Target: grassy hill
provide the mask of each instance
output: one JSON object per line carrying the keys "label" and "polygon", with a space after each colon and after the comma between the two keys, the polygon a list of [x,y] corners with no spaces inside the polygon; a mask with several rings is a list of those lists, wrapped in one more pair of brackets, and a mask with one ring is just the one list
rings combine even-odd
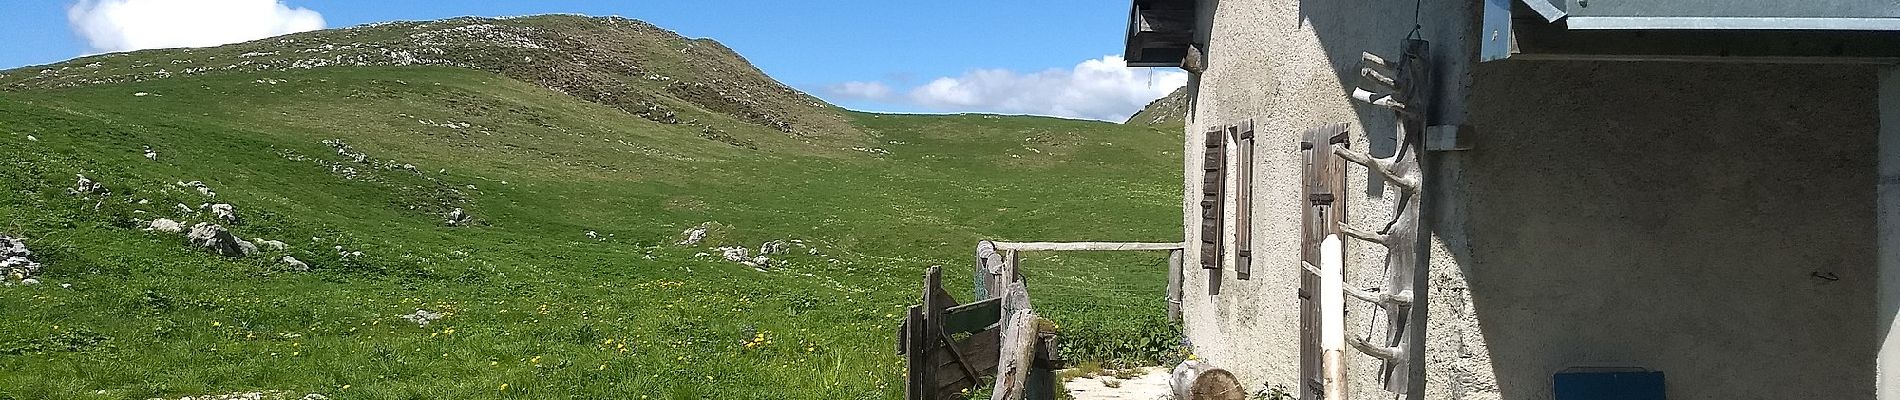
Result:
{"label": "grassy hill", "polygon": [[[952,277],[968,277],[975,240],[1179,240],[1179,130],[1034,117],[877,115],[843,111],[775,83],[711,40],[687,40],[637,21],[553,16],[389,24],[307,33],[217,48],[123,52],[0,73],[0,232],[25,238],[45,268],[40,285],[0,288],[0,399],[118,399],[280,390],[349,399],[519,398],[898,398],[902,360],[891,351],[899,313],[917,300],[922,269],[943,264]],[[1168,356],[1177,335],[1162,311],[1163,257],[1158,254],[1029,254],[1024,263],[1039,307],[1063,327],[1070,359],[1138,363]],[[141,230],[154,218],[206,223],[214,217],[176,207],[231,203],[243,221],[227,225],[238,238],[280,240],[289,248],[233,259],[188,246],[182,235]],[[778,239],[793,247],[761,270],[724,259],[720,247],[757,248]],[[102,183],[112,194],[68,195],[77,173]],[[447,227],[442,215],[455,207],[466,210],[474,223]],[[711,226],[703,243],[679,246],[683,230]],[[419,309],[444,314],[426,327],[402,318]],[[286,255],[310,264],[306,273],[278,261]],[[177,184],[202,180],[216,198]],[[966,279],[954,279],[953,293],[969,293]]]}

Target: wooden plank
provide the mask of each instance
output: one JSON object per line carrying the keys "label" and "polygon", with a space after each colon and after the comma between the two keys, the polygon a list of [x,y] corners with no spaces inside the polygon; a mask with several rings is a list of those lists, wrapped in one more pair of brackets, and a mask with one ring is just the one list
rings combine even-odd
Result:
{"label": "wooden plank", "polygon": [[994,242],[995,248],[999,250],[1018,251],[1161,251],[1181,249],[1185,247],[1183,243],[1176,242],[1170,243],[1135,242]]}
{"label": "wooden plank", "polygon": [[1237,146],[1236,193],[1236,208],[1234,212],[1235,247],[1236,261],[1234,267],[1236,280],[1249,280],[1251,276],[1251,233],[1252,228],[1251,217],[1253,207],[1251,206],[1254,162],[1254,132],[1251,119],[1229,128]]}
{"label": "wooden plank", "polygon": [[1659,61],[1780,63],[1856,63],[1889,64],[1900,62],[1900,47],[1893,44],[1900,40],[1900,32],[1882,31],[1722,30],[1573,30],[1560,23],[1544,23],[1540,22],[1511,24],[1513,60]]}
{"label": "wooden plank", "polygon": [[1003,298],[997,297],[973,303],[960,305],[947,309],[944,325],[945,332],[949,334],[967,333],[981,331],[1000,322],[1002,311]]}
{"label": "wooden plank", "polygon": [[[958,345],[970,366],[978,371],[979,375],[989,376],[994,374],[1000,352],[999,348],[1001,328],[974,333]],[[940,364],[935,380],[939,391],[954,393],[962,389],[972,387],[981,383],[966,380],[966,375],[947,361]],[[932,350],[933,354],[938,355],[937,359],[949,360],[949,347],[940,347]]]}
{"label": "wooden plank", "polygon": [[[919,350],[916,354],[920,355],[924,362],[916,363],[910,371],[922,388],[929,388],[934,390],[935,386],[929,379],[937,375],[938,363],[929,361],[930,353],[927,349],[936,347],[938,343],[937,336],[943,332],[944,301],[939,299],[941,283],[941,267],[933,266],[926,270],[924,285],[923,310],[920,329],[912,338],[914,348]],[[936,398],[936,393],[923,393],[925,397]]]}
{"label": "wooden plank", "polygon": [[1184,272],[1183,267],[1183,250],[1179,249],[1170,250],[1168,261],[1167,287],[1166,292],[1167,310],[1170,320],[1178,322],[1182,320],[1182,304]]}
{"label": "wooden plank", "polygon": [[905,400],[927,400],[933,398],[936,386],[931,380],[933,369],[926,366],[930,360],[930,355],[922,345],[924,341],[917,338],[922,335],[923,306],[911,306],[907,318],[908,323],[904,324],[905,332],[907,382],[905,392]]}

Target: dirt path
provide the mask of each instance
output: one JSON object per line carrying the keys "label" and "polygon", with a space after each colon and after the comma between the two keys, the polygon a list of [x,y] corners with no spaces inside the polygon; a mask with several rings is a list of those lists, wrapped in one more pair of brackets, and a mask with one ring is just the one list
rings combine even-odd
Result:
{"label": "dirt path", "polygon": [[1161,400],[1172,399],[1168,380],[1169,371],[1160,367],[1144,368],[1142,374],[1130,379],[1119,379],[1109,376],[1090,378],[1076,378],[1065,383],[1066,390],[1077,400]]}

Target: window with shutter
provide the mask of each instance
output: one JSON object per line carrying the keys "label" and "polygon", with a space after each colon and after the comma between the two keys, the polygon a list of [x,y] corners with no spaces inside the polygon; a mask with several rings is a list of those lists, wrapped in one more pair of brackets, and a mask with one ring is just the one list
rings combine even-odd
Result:
{"label": "window with shutter", "polygon": [[1223,233],[1223,198],[1225,182],[1225,137],[1223,128],[1215,128],[1206,132],[1203,161],[1202,210],[1200,244],[1200,261],[1203,269],[1216,270],[1221,268]]}

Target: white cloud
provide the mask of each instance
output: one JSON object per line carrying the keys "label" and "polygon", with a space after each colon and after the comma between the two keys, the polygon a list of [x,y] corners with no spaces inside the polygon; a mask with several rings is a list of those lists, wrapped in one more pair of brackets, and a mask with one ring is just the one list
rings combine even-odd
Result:
{"label": "white cloud", "polygon": [[318,12],[303,8],[290,8],[278,0],[80,0],[67,9],[69,25],[95,50],[109,52],[156,48],[206,47],[258,39],[290,33],[324,29],[324,19]]}
{"label": "white cloud", "polygon": [[[1069,69],[1052,69],[1031,73],[1021,73],[1004,69],[975,69],[956,77],[940,77],[910,90],[901,98],[889,96],[889,88],[877,83],[851,82],[835,86],[828,93],[846,98],[890,102],[949,112],[983,112],[1044,115],[1121,122],[1152,101],[1186,84],[1189,75],[1177,70],[1147,70],[1128,68],[1120,56],[1105,56],[1099,59],[1086,60]],[[882,97],[852,96],[845,88],[854,87],[863,92],[877,92],[866,88],[874,85],[884,91]]]}
{"label": "white cloud", "polygon": [[824,88],[825,93],[832,96],[848,99],[881,101],[888,100],[894,91],[885,84],[878,82],[850,81]]}

